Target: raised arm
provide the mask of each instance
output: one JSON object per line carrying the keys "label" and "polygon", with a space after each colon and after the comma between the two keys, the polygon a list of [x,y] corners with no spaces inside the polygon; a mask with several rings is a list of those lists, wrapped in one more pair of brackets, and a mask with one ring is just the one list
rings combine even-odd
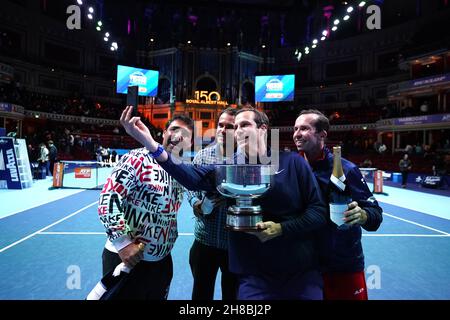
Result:
{"label": "raised arm", "polygon": [[[127,106],[122,113],[120,118],[120,122],[124,128],[127,133],[139,142],[151,152],[149,153],[154,153],[158,150],[159,145],[154,139],[150,132],[150,131],[140,119],[140,117],[131,117],[133,106]],[[168,158],[168,154],[165,150],[158,156],[154,158],[160,163],[166,162]]]}
{"label": "raised arm", "polygon": [[[167,172],[186,188],[190,190],[201,190],[210,191],[215,190],[214,171],[215,169],[213,165],[201,166],[196,166],[185,164],[180,161],[174,161],[167,151],[166,152],[163,148],[161,153],[158,152],[154,157],[165,171]],[[150,131],[140,119],[139,117],[131,117],[132,106],[127,106],[121,116],[120,121],[127,133],[139,142],[153,154],[162,148],[154,139],[151,134]]]}

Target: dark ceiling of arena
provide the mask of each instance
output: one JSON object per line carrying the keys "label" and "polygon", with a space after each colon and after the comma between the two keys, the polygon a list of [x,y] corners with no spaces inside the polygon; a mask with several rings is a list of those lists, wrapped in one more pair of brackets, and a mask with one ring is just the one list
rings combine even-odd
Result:
{"label": "dark ceiling of arena", "polygon": [[[368,15],[364,8],[357,8],[360,1],[316,0],[199,0],[195,1],[167,0],[135,0],[119,1],[97,0],[83,0],[82,10],[87,11],[88,6],[95,7],[94,20],[85,22],[86,27],[100,19],[103,23],[104,29],[121,38],[136,43],[138,48],[145,49],[152,45],[154,49],[175,46],[190,40],[195,46],[212,47],[223,47],[228,43],[239,46],[244,49],[251,50],[264,44],[269,48],[294,47],[303,45],[321,33],[335,18],[342,18],[348,6],[352,5],[356,8],[353,17],[332,38],[337,39],[353,36],[360,33],[369,31],[363,27]],[[397,0],[393,1],[376,0],[367,2],[366,7],[372,4],[380,6],[382,10],[382,26],[385,28],[423,15],[422,11],[429,14],[425,7],[431,3],[426,1]],[[68,5],[76,4],[76,0],[40,0],[46,3],[47,14],[62,20],[67,17],[65,10]],[[330,17],[325,18],[328,10]],[[153,43],[148,42],[153,37]]]}

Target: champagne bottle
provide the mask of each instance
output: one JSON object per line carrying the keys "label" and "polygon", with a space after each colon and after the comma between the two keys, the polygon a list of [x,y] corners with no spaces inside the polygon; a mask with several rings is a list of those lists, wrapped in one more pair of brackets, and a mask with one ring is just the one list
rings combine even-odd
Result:
{"label": "champagne bottle", "polygon": [[348,210],[348,204],[352,201],[349,189],[346,184],[346,178],[343,170],[341,156],[341,147],[336,145],[333,149],[333,168],[330,180],[328,192],[329,209],[330,213],[330,219],[341,229],[346,228],[345,221],[343,220],[344,216],[343,213]]}
{"label": "champagne bottle", "polygon": [[114,297],[124,284],[127,279],[131,269],[124,264],[125,263],[120,263],[115,269],[111,271],[102,278],[91,291],[87,296],[86,300],[114,300]]}

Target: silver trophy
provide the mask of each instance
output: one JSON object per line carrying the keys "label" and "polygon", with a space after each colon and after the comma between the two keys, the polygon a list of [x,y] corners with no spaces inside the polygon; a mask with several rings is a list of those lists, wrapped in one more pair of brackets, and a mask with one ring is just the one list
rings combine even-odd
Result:
{"label": "silver trophy", "polygon": [[233,231],[252,231],[257,230],[256,223],[263,221],[263,214],[259,205],[252,205],[252,200],[261,196],[269,190],[272,184],[272,180],[273,176],[270,165],[218,165],[216,168],[216,179],[218,192],[224,196],[236,199],[236,204],[228,208],[226,223],[226,228]]}

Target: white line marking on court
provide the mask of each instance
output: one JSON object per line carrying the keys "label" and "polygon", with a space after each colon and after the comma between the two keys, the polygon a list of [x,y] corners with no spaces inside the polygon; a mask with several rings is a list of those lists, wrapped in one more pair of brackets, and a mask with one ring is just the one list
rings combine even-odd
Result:
{"label": "white line marking on court", "polygon": [[106,233],[104,232],[40,232],[39,235],[106,235]]}
{"label": "white line marking on court", "polygon": [[395,216],[391,214],[389,214],[385,212],[383,212],[383,215],[386,215],[393,218],[416,225],[424,228],[430,230],[441,233],[445,235],[449,235],[449,233],[443,231],[430,227],[417,223],[412,221]]}
{"label": "white line marking on court", "polygon": [[361,235],[364,237],[445,237],[450,237],[450,235],[449,234],[443,235],[445,234],[439,235],[441,234],[365,234],[365,233]]}
{"label": "white line marking on court", "polygon": [[32,237],[66,220],[75,215],[92,206],[98,204],[98,200],[86,206],[67,216],[43,228],[19,240],[1,249],[0,248],[0,253],[1,253],[12,247],[13,247],[22,242],[27,240]]}
{"label": "white line marking on court", "polygon": [[[106,235],[105,232],[40,232],[37,234],[42,235]],[[195,234],[191,233],[179,233],[179,236],[192,236]]]}

